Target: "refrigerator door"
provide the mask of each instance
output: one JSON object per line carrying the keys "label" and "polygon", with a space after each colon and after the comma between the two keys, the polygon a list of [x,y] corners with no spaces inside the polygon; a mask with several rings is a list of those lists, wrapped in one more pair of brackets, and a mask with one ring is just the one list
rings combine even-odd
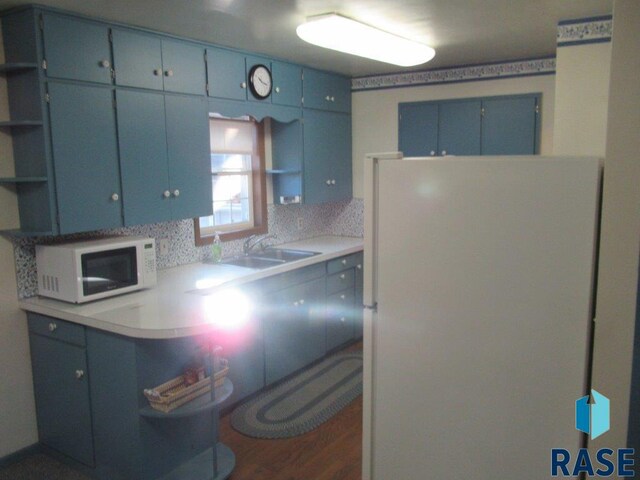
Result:
{"label": "refrigerator door", "polygon": [[583,441],[574,424],[574,401],[585,394],[592,319],[592,300],[601,168],[597,158],[514,157],[456,157],[429,159],[372,158],[367,161],[365,183],[365,304],[378,305],[365,318],[364,474],[375,480],[473,479],[488,480],[512,478],[537,480],[550,477],[550,450],[556,446],[575,453]]}

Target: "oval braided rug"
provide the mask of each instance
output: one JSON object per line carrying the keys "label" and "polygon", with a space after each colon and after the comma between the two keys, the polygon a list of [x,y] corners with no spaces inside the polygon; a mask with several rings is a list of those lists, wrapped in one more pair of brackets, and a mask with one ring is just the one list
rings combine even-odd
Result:
{"label": "oval braided rug", "polygon": [[352,352],[331,356],[316,365],[240,406],[231,414],[231,427],[244,434],[256,438],[267,438],[271,439],[293,437],[310,431],[329,419],[362,393],[362,375],[363,361],[361,352]]}

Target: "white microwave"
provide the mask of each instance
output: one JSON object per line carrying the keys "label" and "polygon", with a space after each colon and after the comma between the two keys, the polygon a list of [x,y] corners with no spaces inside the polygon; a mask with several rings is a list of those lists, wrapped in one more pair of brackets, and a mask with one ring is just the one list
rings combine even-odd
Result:
{"label": "white microwave", "polygon": [[36,258],[39,295],[74,303],[82,303],[151,287],[156,284],[156,263],[155,242],[154,238],[130,237],[113,237],[109,238],[52,245],[36,245]]}

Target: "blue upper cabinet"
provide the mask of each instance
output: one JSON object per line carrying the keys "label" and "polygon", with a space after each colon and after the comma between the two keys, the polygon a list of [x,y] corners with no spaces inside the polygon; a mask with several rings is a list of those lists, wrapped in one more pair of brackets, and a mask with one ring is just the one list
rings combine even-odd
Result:
{"label": "blue upper cabinet", "polygon": [[304,107],[310,108],[350,113],[351,109],[351,84],[348,78],[326,72],[305,68],[303,72],[303,89]]}
{"label": "blue upper cabinet", "polygon": [[303,135],[304,155],[304,169],[303,174],[304,182],[303,203],[314,204],[350,199],[352,195],[351,127],[351,117],[347,114],[314,110],[304,110],[304,131]]}
{"label": "blue upper cabinet", "polygon": [[297,107],[301,106],[302,96],[302,68],[299,66],[282,62],[274,61],[270,63],[272,64],[273,89],[271,97],[274,104]]}
{"label": "blue upper cabinet", "polygon": [[116,85],[134,87],[200,95],[204,95],[206,82],[204,52],[204,48],[198,45],[171,39],[165,39],[156,35],[137,32],[125,29],[114,28],[112,32],[115,75]]}
{"label": "blue upper cabinet", "polygon": [[167,221],[171,219],[170,201],[172,196],[169,188],[164,95],[160,93],[126,90],[119,90],[117,94],[118,110],[118,136],[124,205],[124,215],[125,225],[131,225]]}
{"label": "blue upper cabinet", "polygon": [[403,152],[404,156],[434,156],[438,150],[438,104],[431,102],[399,104],[399,150]]}
{"label": "blue upper cabinet", "polygon": [[438,155],[479,155],[481,152],[480,135],[481,129],[481,104],[479,100],[463,100],[459,101],[449,101],[439,103],[439,110],[438,149]]}
{"label": "blue upper cabinet", "polygon": [[247,100],[247,83],[245,75],[245,58],[243,54],[227,50],[215,48],[206,48],[207,64],[207,72],[208,90],[209,96],[225,98],[237,100]]}
{"label": "blue upper cabinet", "polygon": [[486,99],[482,102],[483,117],[482,122],[482,153],[486,155],[529,155],[537,153],[538,149],[539,95],[526,95],[513,97]]}
{"label": "blue upper cabinet", "polygon": [[69,79],[108,84],[112,83],[111,68],[111,54],[109,40],[109,29],[107,25],[46,12],[42,16],[42,21],[44,44],[44,57],[47,76],[51,78]]}
{"label": "blue upper cabinet", "polygon": [[407,103],[399,104],[399,149],[406,156],[460,155],[502,155],[535,154],[539,153],[539,136],[540,120],[539,115],[540,93],[485,98]]}
{"label": "blue upper cabinet", "polygon": [[168,95],[165,98],[165,104],[169,169],[169,181],[171,197],[171,212],[174,219],[189,218],[212,215],[212,185],[208,112],[206,98]]}
{"label": "blue upper cabinet", "polygon": [[122,226],[121,194],[115,114],[112,89],[106,87],[49,82],[48,87],[50,98],[49,108],[51,128],[51,137],[56,186],[60,233],[70,233]]}

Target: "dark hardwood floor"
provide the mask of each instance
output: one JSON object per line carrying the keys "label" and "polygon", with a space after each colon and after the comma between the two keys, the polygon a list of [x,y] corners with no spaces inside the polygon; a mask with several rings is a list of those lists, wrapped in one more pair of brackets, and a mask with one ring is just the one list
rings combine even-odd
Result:
{"label": "dark hardwood floor", "polygon": [[[362,396],[360,396],[330,420],[314,430],[304,435],[287,439],[270,440],[256,439],[238,433],[230,426],[230,414],[220,419],[220,439],[236,454],[236,466],[229,480],[361,480],[362,440]],[[359,343],[345,350],[361,350],[363,344]]]}

